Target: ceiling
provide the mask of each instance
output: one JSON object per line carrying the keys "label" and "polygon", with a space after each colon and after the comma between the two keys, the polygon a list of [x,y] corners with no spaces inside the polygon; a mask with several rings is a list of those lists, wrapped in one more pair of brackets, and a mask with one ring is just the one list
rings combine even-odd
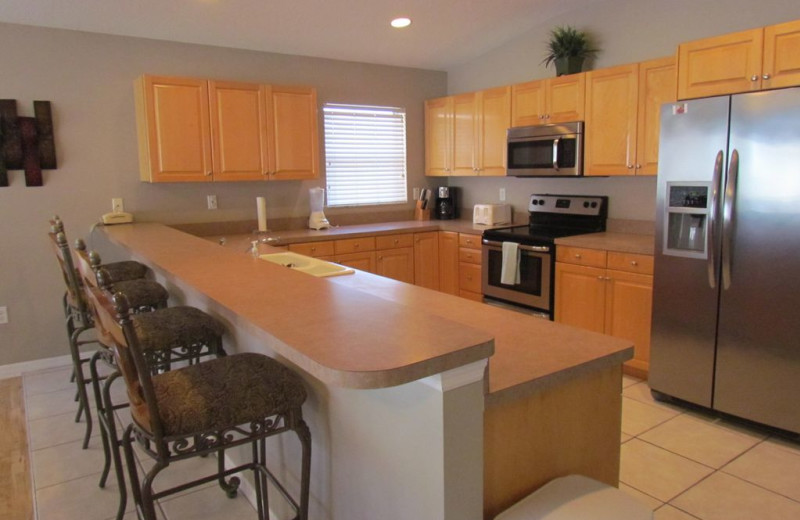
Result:
{"label": "ceiling", "polygon": [[[585,6],[597,0],[251,0],[4,0],[0,4],[0,21],[5,22],[272,52],[438,70],[444,70],[475,58],[559,14]],[[414,21],[410,27],[400,30],[389,27],[390,20],[398,16],[408,16]]]}

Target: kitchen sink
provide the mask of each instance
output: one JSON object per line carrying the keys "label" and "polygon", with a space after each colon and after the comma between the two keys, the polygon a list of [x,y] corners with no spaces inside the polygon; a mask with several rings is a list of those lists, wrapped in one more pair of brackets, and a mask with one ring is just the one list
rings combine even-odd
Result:
{"label": "kitchen sink", "polygon": [[323,277],[350,274],[354,273],[353,269],[338,264],[291,252],[279,252],[281,253],[266,254],[260,255],[258,258],[283,266],[318,277]]}

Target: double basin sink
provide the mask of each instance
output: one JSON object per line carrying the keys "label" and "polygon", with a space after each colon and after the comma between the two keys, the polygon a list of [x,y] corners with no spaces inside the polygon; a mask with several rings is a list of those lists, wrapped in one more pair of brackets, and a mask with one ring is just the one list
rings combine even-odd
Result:
{"label": "double basin sink", "polygon": [[298,271],[303,272],[316,277],[324,277],[351,274],[355,273],[353,269],[337,264],[323,260],[291,252],[281,252],[277,253],[259,255],[260,259],[274,263]]}

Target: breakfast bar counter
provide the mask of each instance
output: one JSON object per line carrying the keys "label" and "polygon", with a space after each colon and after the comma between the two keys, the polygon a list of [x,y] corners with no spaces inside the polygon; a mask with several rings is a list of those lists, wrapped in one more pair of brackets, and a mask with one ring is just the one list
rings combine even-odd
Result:
{"label": "breakfast bar counter", "polygon": [[[318,278],[252,257],[234,240],[228,248],[157,223],[102,227],[109,251],[147,263],[178,300],[210,311],[228,323],[228,352],[258,351],[275,357],[300,372],[309,387],[310,397],[304,408],[315,441],[312,468],[312,518],[489,518],[529,491],[562,474],[577,472],[617,485],[621,404],[621,364],[633,355],[630,343],[358,271],[352,275]],[[277,447],[288,459],[293,447]]]}

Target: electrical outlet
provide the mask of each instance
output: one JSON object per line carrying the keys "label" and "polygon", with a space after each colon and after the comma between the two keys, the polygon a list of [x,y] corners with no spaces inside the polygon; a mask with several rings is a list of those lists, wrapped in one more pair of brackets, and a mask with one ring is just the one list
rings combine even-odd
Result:
{"label": "electrical outlet", "polygon": [[115,213],[120,213],[124,212],[123,198],[112,198],[112,211]]}
{"label": "electrical outlet", "polygon": [[506,189],[504,188],[500,188],[499,191],[499,200],[502,202],[506,200]]}
{"label": "electrical outlet", "polygon": [[207,209],[211,210],[215,210],[218,208],[216,195],[208,195],[207,198]]}
{"label": "electrical outlet", "polygon": [[6,306],[0,306],[0,324],[7,324],[8,322],[8,311]]}
{"label": "electrical outlet", "polygon": [[419,200],[420,196],[420,188],[418,187],[414,187],[413,190],[413,194],[412,196],[413,200]]}

